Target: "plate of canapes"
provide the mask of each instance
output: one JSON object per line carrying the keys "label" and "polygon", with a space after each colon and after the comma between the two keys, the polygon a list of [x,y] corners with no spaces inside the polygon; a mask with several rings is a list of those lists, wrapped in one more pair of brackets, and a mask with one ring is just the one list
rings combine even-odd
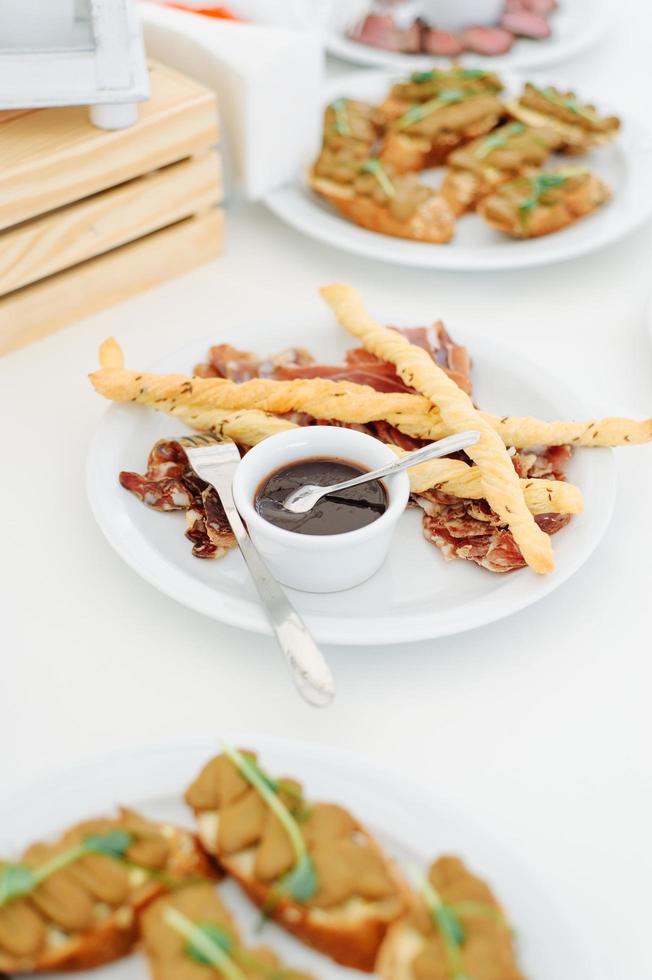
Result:
{"label": "plate of canapes", "polygon": [[[302,446],[312,427],[330,428],[328,456],[358,465],[349,438],[337,442],[337,431],[354,429],[358,439],[379,440],[397,456],[446,436],[470,430],[481,433],[477,447],[409,469],[409,505],[397,520],[386,558],[366,581],[349,588],[346,562],[328,572],[335,577],[327,589],[308,588],[310,566],[343,545],[344,535],[273,528],[273,540],[306,568],[306,584],[291,590],[293,601],[318,642],[369,645],[424,639],[460,632],[500,619],[528,606],[562,584],[589,558],[608,525],[614,500],[615,478],[612,445],[633,453],[652,440],[652,420],[588,419],[573,393],[536,366],[462,325],[385,327],[401,322],[400,308],[375,320],[350,285],[324,287],[308,327],[305,313],[270,322],[241,322],[157,361],[151,369],[129,370],[115,339],[102,344],[99,369],[90,376],[96,392],[112,402],[92,441],[87,468],[89,497],[95,516],[109,541],[130,566],[163,593],[210,617],[248,630],[270,631],[217,497],[192,472],[177,438],[192,429],[235,441],[242,454],[265,452],[268,472],[258,471],[240,513],[257,514],[252,536],[267,519],[262,490],[288,461],[288,440]],[[345,531],[367,546],[370,527]]]}
{"label": "plate of canapes", "polygon": [[605,972],[583,948],[574,930],[528,872],[481,829],[452,810],[427,787],[321,745],[233,733],[227,741],[201,742],[123,753],[50,780],[1,805],[2,855],[0,862],[0,970],[9,975],[68,973],[90,980],[96,976],[120,980],[211,980],[215,975],[232,980],[327,980],[373,974],[385,980],[557,980],[603,980]]}
{"label": "plate of canapes", "polygon": [[637,227],[652,214],[648,177],[652,159],[652,136],[633,120],[622,120],[609,110],[556,82],[502,77],[484,69],[455,66],[446,70],[433,69],[400,78],[388,72],[363,72],[331,82],[326,102],[321,147],[296,182],[269,193],[265,203],[283,220],[304,233],[342,249],[381,260],[417,267],[469,270],[508,269],[538,265],[582,255],[613,242]]}

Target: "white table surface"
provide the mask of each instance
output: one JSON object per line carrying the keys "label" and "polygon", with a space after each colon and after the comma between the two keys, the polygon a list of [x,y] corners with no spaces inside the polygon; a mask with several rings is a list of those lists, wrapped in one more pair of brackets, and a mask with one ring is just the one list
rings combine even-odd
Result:
{"label": "white table surface", "polygon": [[[3,601],[1,658],[0,785],[4,797],[51,771],[119,749],[238,728],[330,742],[408,772],[472,814],[530,865],[586,940],[597,944],[618,977],[650,977],[649,940],[652,810],[650,668],[650,498],[652,447],[619,451],[620,486],[616,514],[606,538],[591,561],[564,588],[520,615],[475,632],[435,642],[375,649],[328,649],[340,688],[334,707],[321,713],[304,706],[291,689],[271,640],[221,626],[174,604],[138,578],[110,549],[93,522],[85,496],[84,467],[87,444],[105,406],[86,382],[100,342],[112,333],[121,340],[131,365],[142,365],[194,336],[223,337],[232,317],[272,318],[287,309],[305,311],[307,346],[318,285],[339,278],[357,285],[374,308],[403,308],[405,323],[443,317],[453,334],[462,338],[467,324],[531,357],[572,385],[593,413],[647,416],[652,410],[652,349],[643,316],[652,281],[650,226],[618,246],[572,263],[515,274],[437,274],[376,265],[303,239],[257,206],[231,208],[226,255],[219,260],[0,360],[2,442],[0,595]],[[607,46],[562,72],[567,78],[591,77],[592,89],[644,112],[642,86],[649,72],[652,17],[639,2],[620,6],[632,12]]]}

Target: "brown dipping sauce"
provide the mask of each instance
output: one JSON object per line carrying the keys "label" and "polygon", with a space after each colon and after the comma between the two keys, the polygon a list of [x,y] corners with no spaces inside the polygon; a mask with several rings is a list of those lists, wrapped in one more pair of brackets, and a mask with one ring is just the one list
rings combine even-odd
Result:
{"label": "brown dipping sauce", "polygon": [[312,458],[286,465],[273,472],[261,482],[254,496],[254,506],[258,514],[268,522],[280,528],[302,534],[327,535],[343,533],[361,528],[377,520],[386,511],[388,504],[387,493],[383,484],[375,480],[342,491],[336,495],[322,498],[310,512],[303,514],[295,514],[283,508],[282,503],[292,491],[307,484],[327,486],[346,481],[369,471],[364,468],[336,458]]}

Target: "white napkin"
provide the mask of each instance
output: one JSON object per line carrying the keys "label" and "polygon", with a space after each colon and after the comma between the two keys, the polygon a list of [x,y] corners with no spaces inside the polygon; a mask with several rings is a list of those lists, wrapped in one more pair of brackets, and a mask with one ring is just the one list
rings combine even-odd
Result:
{"label": "white napkin", "polygon": [[[213,19],[148,2],[139,4],[148,56],[188,74],[217,92],[222,127],[224,167],[227,184],[233,177],[248,199],[258,199],[271,190],[293,180],[308,163],[318,143],[321,118],[323,67],[323,46],[319,32],[248,23],[243,24]],[[255,0],[243,0],[231,6],[244,16],[247,3],[255,5]]]}

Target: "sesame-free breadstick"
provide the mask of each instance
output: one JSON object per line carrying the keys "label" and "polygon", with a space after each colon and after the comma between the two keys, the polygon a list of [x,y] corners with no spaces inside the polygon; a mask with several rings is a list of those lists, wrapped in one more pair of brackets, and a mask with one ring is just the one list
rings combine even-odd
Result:
{"label": "sesame-free breadstick", "polygon": [[[241,445],[249,447],[278,432],[297,427],[295,423],[254,409],[231,412],[186,403],[173,398],[161,398],[154,403],[142,402],[198,431],[210,431],[231,439]],[[408,471],[412,492],[423,493],[430,489],[436,489],[454,496],[476,499],[484,498],[484,490],[478,469],[461,461],[443,458],[418,465]],[[561,481],[531,478],[521,480],[527,504],[534,514],[551,513],[580,513],[584,505],[581,491],[571,484]],[[122,369],[122,351],[113,339],[101,346],[100,359],[105,371],[96,372],[95,377],[102,375],[104,391],[106,390],[110,373],[134,374]],[[404,455],[404,450],[391,446],[398,456]]]}
{"label": "sesame-free breadstick", "polygon": [[[120,361],[121,353],[116,341],[111,338],[101,348],[102,368],[90,376],[97,393],[116,401],[136,401],[156,408],[164,400],[175,404],[233,411],[251,409],[278,414],[300,411],[319,419],[361,424],[384,420],[412,438],[434,441],[450,434],[438,410],[423,395],[399,392],[381,393],[366,385],[320,378],[287,380],[255,379],[241,383],[219,378],[193,378],[180,374],[164,375],[124,370]],[[506,445],[521,448],[569,444],[575,446],[599,447],[641,444],[652,440],[652,419],[641,421],[618,418],[572,422],[560,421],[547,422],[536,418],[503,416],[480,412],[481,416],[497,431]]]}

